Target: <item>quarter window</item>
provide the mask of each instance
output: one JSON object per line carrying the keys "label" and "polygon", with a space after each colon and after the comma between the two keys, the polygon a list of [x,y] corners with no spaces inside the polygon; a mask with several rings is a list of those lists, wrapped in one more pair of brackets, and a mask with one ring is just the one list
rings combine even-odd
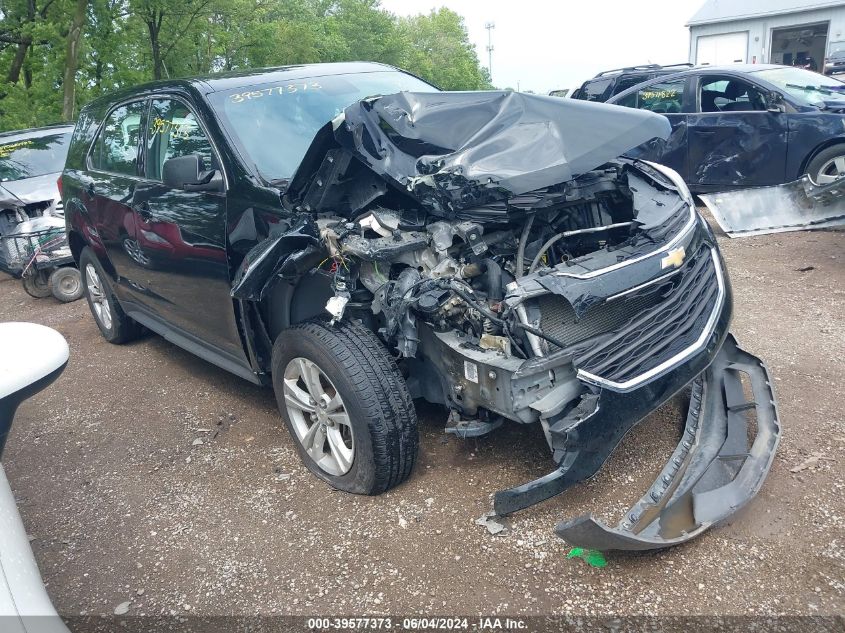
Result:
{"label": "quarter window", "polygon": [[147,138],[145,170],[147,178],[161,181],[162,167],[166,160],[193,154],[200,156],[203,170],[214,168],[211,145],[199,124],[196,115],[183,103],[174,99],[159,99],[152,102]]}
{"label": "quarter window", "polygon": [[91,159],[94,169],[108,172],[133,176],[137,175],[137,161],[141,127],[145,112],[146,102],[140,101],[119,106],[110,113],[105,122],[95,145]]}

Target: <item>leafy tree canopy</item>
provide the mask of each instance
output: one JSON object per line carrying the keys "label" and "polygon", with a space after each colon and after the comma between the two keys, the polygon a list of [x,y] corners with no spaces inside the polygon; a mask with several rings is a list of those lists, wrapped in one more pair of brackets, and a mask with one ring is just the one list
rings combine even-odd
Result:
{"label": "leafy tree canopy", "polygon": [[491,88],[490,79],[468,38],[462,17],[446,8],[410,17],[398,17],[381,8],[379,0],[0,0],[0,131],[45,125],[75,118],[82,106],[99,95],[149,80],[208,74],[221,71],[300,63],[353,60],[382,62],[403,68],[447,90],[474,90]]}

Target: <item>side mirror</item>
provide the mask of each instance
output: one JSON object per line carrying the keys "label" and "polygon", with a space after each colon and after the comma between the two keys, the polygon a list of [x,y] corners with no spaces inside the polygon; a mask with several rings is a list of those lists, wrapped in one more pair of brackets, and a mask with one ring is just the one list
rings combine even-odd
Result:
{"label": "side mirror", "polygon": [[222,175],[218,170],[203,171],[200,155],[191,154],[186,156],[176,157],[165,161],[162,167],[162,180],[166,186],[172,189],[179,189],[187,191],[221,191],[223,182]]}
{"label": "side mirror", "polygon": [[772,91],[768,93],[766,100],[767,111],[777,113],[785,111],[785,104],[783,95],[780,92]]}

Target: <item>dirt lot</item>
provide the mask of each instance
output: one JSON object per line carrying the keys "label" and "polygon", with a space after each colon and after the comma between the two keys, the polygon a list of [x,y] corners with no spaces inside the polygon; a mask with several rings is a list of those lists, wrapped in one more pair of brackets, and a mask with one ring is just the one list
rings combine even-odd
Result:
{"label": "dirt lot", "polygon": [[[590,511],[615,519],[645,490],[677,442],[679,411],[667,406],[635,429],[595,479],[541,505],[512,516],[505,534],[494,537],[473,522],[490,507],[490,494],[547,473],[553,466],[540,430],[507,425],[492,437],[463,441],[444,436],[445,411],[420,405],[421,455],[410,482],[378,498],[362,498],[333,491],[305,471],[277,415],[272,391],[253,387],[152,335],[123,348],[105,343],[83,300],[70,305],[27,297],[16,280],[0,278],[0,320],[29,320],[57,328],[70,342],[72,360],[59,382],[20,408],[3,460],[51,597],[62,615],[111,614],[118,604],[131,600],[130,614],[352,614],[356,613],[651,614],[841,614],[845,605],[845,427],[845,232],[821,231],[722,241],[735,293],[734,331],[742,345],[765,360],[774,376],[784,430],[780,451],[762,493],[740,517],[687,545],[655,554],[609,554],[604,569],[565,557],[570,548],[552,534],[558,519]],[[815,467],[789,472],[816,452],[823,457]]]}

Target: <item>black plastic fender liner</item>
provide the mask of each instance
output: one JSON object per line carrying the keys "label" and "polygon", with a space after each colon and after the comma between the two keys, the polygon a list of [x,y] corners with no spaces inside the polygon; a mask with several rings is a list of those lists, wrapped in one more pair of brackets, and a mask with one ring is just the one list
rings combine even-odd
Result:
{"label": "black plastic fender liner", "polygon": [[[759,491],[769,471],[780,439],[781,429],[773,390],[766,367],[759,359],[739,348],[733,336],[729,335],[713,363],[695,382],[683,437],[670,459],[650,489],[627,513],[616,527],[608,527],[589,515],[559,523],[555,530],[557,535],[576,546],[600,550],[647,550],[663,548],[688,541],[731,515],[748,503]],[[752,410],[756,415],[756,436],[748,446],[748,414]],[[741,374],[746,374],[753,396],[749,399],[743,387]]]}
{"label": "black plastic fender liner", "polygon": [[273,237],[266,238],[258,243],[247,253],[235,274],[232,284],[231,296],[236,299],[252,301],[259,301],[263,299],[281,275],[285,277],[286,267],[290,268],[292,263],[297,275],[306,272],[312,266],[296,266],[297,259],[313,257],[319,262],[322,245],[318,228],[312,217],[305,213],[293,219],[290,229]]}

